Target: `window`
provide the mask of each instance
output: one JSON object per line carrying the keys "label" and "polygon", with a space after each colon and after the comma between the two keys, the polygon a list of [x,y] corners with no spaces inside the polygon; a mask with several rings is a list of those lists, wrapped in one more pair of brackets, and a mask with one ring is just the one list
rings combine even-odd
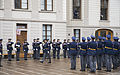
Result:
{"label": "window", "polygon": [[74,35],[76,38],[76,39],[80,41],[80,29],[74,29]]}
{"label": "window", "polygon": [[53,0],[41,0],[41,10],[44,11],[52,11],[53,9]]}
{"label": "window", "polygon": [[4,1],[2,0],[0,0],[0,9],[3,9],[4,7]]}
{"label": "window", "polygon": [[15,9],[28,9],[28,0],[15,0]]}
{"label": "window", "polygon": [[52,25],[43,25],[43,39],[47,39],[52,40]]}
{"label": "window", "polygon": [[100,20],[108,20],[108,0],[101,0],[101,11],[100,16]]}
{"label": "window", "polygon": [[73,0],[73,19],[81,19],[81,0]]}
{"label": "window", "polygon": [[17,23],[17,29],[27,29],[27,24],[23,24]]}

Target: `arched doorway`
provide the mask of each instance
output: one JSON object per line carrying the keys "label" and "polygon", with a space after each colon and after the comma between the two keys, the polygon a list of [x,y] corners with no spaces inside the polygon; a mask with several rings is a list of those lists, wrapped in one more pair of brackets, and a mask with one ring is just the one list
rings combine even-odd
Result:
{"label": "arched doorway", "polygon": [[113,38],[113,31],[108,29],[100,29],[95,32],[96,40],[98,39],[98,36],[105,37],[107,36],[105,35],[109,35],[107,34],[111,35],[111,41]]}

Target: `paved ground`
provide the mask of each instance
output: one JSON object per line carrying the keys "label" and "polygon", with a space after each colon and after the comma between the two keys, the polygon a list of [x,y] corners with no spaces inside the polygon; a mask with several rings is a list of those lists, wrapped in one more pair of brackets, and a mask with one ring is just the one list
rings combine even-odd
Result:
{"label": "paved ground", "polygon": [[29,59],[26,61],[22,60],[18,62],[17,62],[14,60],[10,62],[7,61],[7,59],[4,59],[2,62],[3,66],[4,67],[0,68],[0,75],[116,75],[120,75],[120,68],[116,69],[118,70],[113,71],[110,73],[105,72],[104,70],[100,71],[98,71],[94,74],[93,73],[89,73],[89,69],[86,70],[86,72],[81,72],[80,70],[80,66],[79,59],[77,59],[77,69],[75,71],[71,70],[70,69],[70,63],[69,59],[62,59],[58,60],[56,59],[52,59],[52,63],[50,64],[46,63],[46,62],[42,64],[43,63],[41,63],[37,60]]}

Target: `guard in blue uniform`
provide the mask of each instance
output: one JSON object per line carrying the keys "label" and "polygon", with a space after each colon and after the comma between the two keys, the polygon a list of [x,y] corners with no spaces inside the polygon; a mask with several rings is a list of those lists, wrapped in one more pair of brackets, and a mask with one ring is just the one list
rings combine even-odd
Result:
{"label": "guard in blue uniform", "polygon": [[45,60],[47,56],[49,61],[48,63],[51,63],[51,57],[50,52],[49,45],[46,39],[45,38],[43,45],[43,52],[44,50],[43,59],[39,62],[43,63]]}
{"label": "guard in blue uniform", "polygon": [[105,42],[106,38],[104,37],[102,37],[103,41],[102,40],[103,45],[103,49],[102,62],[102,66],[105,67],[106,67],[106,63],[105,52]]}
{"label": "guard in blue uniform", "polygon": [[57,39],[56,47],[57,55],[57,59],[60,59],[60,53],[61,47],[59,46],[63,43],[60,42],[60,39]]}
{"label": "guard in blue uniform", "polygon": [[11,46],[15,43],[10,41],[12,40],[10,39],[8,39],[7,47],[8,55],[8,61],[11,61],[12,57],[12,53],[13,47]]}
{"label": "guard in blue uniform", "polygon": [[102,61],[103,49],[102,37],[100,36],[98,37],[99,41],[97,41],[97,47],[98,45],[97,49],[97,53],[96,51],[97,54],[96,56],[97,58],[97,70],[101,70],[102,65]]}
{"label": "guard in blue uniform", "polygon": [[77,58],[81,57],[80,56],[80,48],[79,43],[80,43],[78,39],[76,40],[78,47],[77,45],[78,49],[77,48],[78,51]]}
{"label": "guard in blue uniform", "polygon": [[119,38],[118,37],[114,37],[113,48],[114,54],[112,58],[113,64],[113,69],[117,69],[118,65],[118,61],[119,53],[119,41],[118,43]]}
{"label": "guard in blue uniform", "polygon": [[89,49],[88,48],[87,53],[89,56],[90,69],[90,72],[94,73],[95,71],[96,73],[96,55],[97,43],[95,41],[95,36],[91,35],[91,40],[92,38],[91,43],[90,41],[88,45]]}
{"label": "guard in blue uniform", "polygon": [[110,41],[111,37],[110,35],[107,35],[107,40],[105,40],[105,51],[106,63],[106,67],[107,71],[106,69],[107,72],[111,72],[112,60],[112,55],[114,54],[113,49],[113,44],[111,40]]}
{"label": "guard in blue uniform", "polygon": [[15,43],[16,53],[16,61],[17,61],[21,60],[19,58],[21,45],[20,41],[19,40]]}
{"label": "guard in blue uniform", "polygon": [[3,51],[1,50],[3,50],[2,39],[0,39],[0,67],[3,67],[1,63],[2,59],[2,57]]}
{"label": "guard in blue uniform", "polygon": [[56,42],[55,38],[52,43],[53,55],[54,60],[56,57],[56,44],[55,40]]}
{"label": "guard in blue uniform", "polygon": [[23,44],[24,57],[24,60],[27,60],[27,57],[29,48],[28,47],[29,43],[25,40]]}
{"label": "guard in blue uniform", "polygon": [[66,58],[67,50],[67,43],[65,38],[64,41],[62,45],[63,49],[63,53],[65,59]]}
{"label": "guard in blue uniform", "polygon": [[70,47],[70,39],[68,39],[67,42],[67,55],[69,59],[70,57],[70,53],[69,55]]}
{"label": "guard in blue uniform", "polygon": [[72,37],[72,42],[70,44],[70,52],[71,64],[71,70],[75,70],[76,68],[76,57],[78,52],[77,49],[77,44],[75,40],[77,39],[74,37]]}
{"label": "guard in blue uniform", "polygon": [[82,41],[83,42],[79,43],[80,47],[80,58],[81,66],[81,70],[79,71],[85,71],[86,66],[86,62],[87,52],[87,42],[85,42],[86,38],[84,37],[82,37]]}
{"label": "guard in blue uniform", "polygon": [[40,44],[41,44],[43,43],[39,41],[39,38],[37,38],[37,50],[36,48],[37,56],[38,61],[40,58],[40,53],[41,47],[40,49]]}
{"label": "guard in blue uniform", "polygon": [[33,58],[36,59],[37,59],[37,40],[35,39],[33,39],[33,44],[32,42],[33,50]]}
{"label": "guard in blue uniform", "polygon": [[[87,64],[86,62],[87,65],[87,68],[90,68],[89,57],[89,55],[87,55],[86,60]],[[90,37],[87,37],[87,41],[88,45],[91,39]],[[88,48],[89,48],[89,47],[88,46]]]}

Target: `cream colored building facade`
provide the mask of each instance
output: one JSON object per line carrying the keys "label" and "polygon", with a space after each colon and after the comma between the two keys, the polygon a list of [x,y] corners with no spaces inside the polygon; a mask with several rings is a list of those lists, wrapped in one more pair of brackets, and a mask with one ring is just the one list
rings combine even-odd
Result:
{"label": "cream colored building facade", "polygon": [[[80,38],[84,36],[85,37],[90,36],[91,34],[95,35],[102,34],[100,33],[102,32],[98,30],[106,30],[111,31],[113,35],[110,36],[116,36],[120,37],[120,0],[108,0],[108,19],[106,20],[100,20],[100,12],[101,0],[76,0],[77,1],[79,2],[80,1],[80,19],[74,19],[73,16],[73,11],[74,13],[73,6],[73,2],[74,0],[21,0],[20,7],[15,6],[16,2],[15,1],[17,0],[0,0],[0,38],[1,38],[5,39],[3,41],[4,50],[6,50],[6,47],[7,39],[11,37],[12,41],[16,42],[17,38],[18,38],[17,35],[19,32],[20,31],[25,31],[26,38],[23,37],[22,39],[27,39],[27,40],[30,44],[30,49],[32,49],[32,42],[34,38],[40,38],[40,41],[44,40],[43,39],[49,37],[47,38],[51,40],[56,39],[60,39],[62,42],[64,38],[65,39],[71,39],[72,36],[75,36],[81,40]],[[77,30],[79,31],[79,33],[74,31]],[[42,3],[42,1],[44,1],[47,3]],[[110,32],[106,32],[107,35]],[[51,27],[47,27],[46,28],[47,25]],[[44,8],[45,10],[42,9]],[[27,6],[26,4],[27,2]],[[22,27],[23,25],[23,29]],[[47,36],[46,34],[47,32]]]}

